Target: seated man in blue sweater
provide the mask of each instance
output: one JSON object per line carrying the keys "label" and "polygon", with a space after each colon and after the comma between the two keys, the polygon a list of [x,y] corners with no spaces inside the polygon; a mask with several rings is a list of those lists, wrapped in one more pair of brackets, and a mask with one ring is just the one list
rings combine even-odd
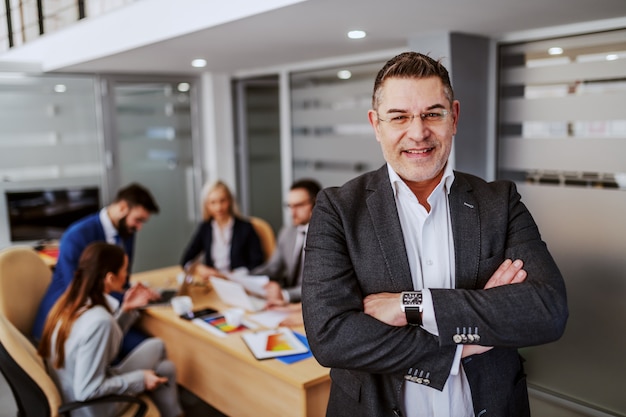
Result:
{"label": "seated man in blue sweater", "polygon": [[[129,271],[132,264],[135,235],[149,219],[152,214],[159,212],[159,208],[150,192],[142,186],[137,184],[131,184],[119,190],[114,201],[100,211],[75,222],[66,230],[61,239],[58,259],[51,282],[40,304],[33,328],[33,335],[36,341],[40,339],[44,324],[49,311],[58,298],[62,295],[73,278],[80,257],[85,247],[96,241],[102,241],[122,246],[129,258]],[[131,349],[146,337],[138,331],[128,332],[121,354]],[[116,296],[121,300],[122,294]]]}

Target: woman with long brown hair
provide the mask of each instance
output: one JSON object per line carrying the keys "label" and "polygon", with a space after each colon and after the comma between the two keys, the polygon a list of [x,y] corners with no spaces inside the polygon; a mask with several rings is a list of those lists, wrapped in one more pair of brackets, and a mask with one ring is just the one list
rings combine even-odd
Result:
{"label": "woman with long brown hair", "polygon": [[[116,365],[110,365],[118,354],[124,333],[138,317],[137,308],[145,305],[153,296],[152,292],[140,284],[127,289],[121,304],[108,293],[122,290],[127,278],[128,258],[120,247],[102,242],[96,242],[87,246],[81,256],[74,277],[66,291],[55,304],[47,318],[39,348],[40,355],[47,359],[51,374],[61,390],[66,401],[79,401],[111,394],[139,394],[147,391],[163,417],[175,417],[183,414],[179,404],[173,363],[166,359],[164,345],[160,339],[150,338],[140,344]],[[124,410],[122,405],[103,404],[71,412],[73,416],[88,417],[118,416]]]}

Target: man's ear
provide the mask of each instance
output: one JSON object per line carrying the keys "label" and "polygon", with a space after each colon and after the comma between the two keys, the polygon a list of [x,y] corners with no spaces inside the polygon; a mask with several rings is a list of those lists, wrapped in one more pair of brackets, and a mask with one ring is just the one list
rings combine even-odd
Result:
{"label": "man's ear", "polygon": [[453,116],[454,118],[453,122],[454,130],[453,134],[456,134],[459,119],[460,113],[460,102],[457,100],[455,100],[452,105]]}
{"label": "man's ear", "polygon": [[380,123],[377,112],[375,110],[371,109],[368,112],[368,119],[371,125],[374,129],[375,136],[377,141],[380,142],[379,136],[378,133],[378,127]]}
{"label": "man's ear", "polygon": [[122,217],[127,216],[130,210],[130,207],[127,201],[123,200],[122,200],[117,203],[118,205],[118,210],[121,218]]}

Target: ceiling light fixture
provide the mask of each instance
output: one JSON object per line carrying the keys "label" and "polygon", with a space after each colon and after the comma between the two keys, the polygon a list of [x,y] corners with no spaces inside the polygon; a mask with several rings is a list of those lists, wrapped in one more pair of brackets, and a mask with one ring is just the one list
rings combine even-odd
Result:
{"label": "ceiling light fixture", "polygon": [[340,70],[339,72],[338,70],[337,76],[339,79],[346,80],[351,78],[352,74],[349,70]]}
{"label": "ceiling light fixture", "polygon": [[190,91],[190,84],[186,82],[182,82],[177,85],[177,90],[180,92],[186,92]]}
{"label": "ceiling light fixture", "polygon": [[350,39],[361,39],[366,37],[367,35],[365,31],[361,30],[351,30],[353,31],[349,31],[347,35]]}
{"label": "ceiling light fixture", "polygon": [[192,67],[199,68],[201,68],[206,67],[207,63],[206,59],[198,58],[197,59],[193,59],[191,63]]}
{"label": "ceiling light fixture", "polygon": [[548,49],[548,54],[551,55],[559,55],[563,54],[563,49],[560,47],[552,47]]}
{"label": "ceiling light fixture", "polygon": [[58,93],[63,93],[67,91],[67,89],[66,85],[62,84],[56,84],[54,87],[54,91]]}
{"label": "ceiling light fixture", "polygon": [[606,55],[606,61],[611,61],[619,59],[619,55],[617,54],[610,54]]}

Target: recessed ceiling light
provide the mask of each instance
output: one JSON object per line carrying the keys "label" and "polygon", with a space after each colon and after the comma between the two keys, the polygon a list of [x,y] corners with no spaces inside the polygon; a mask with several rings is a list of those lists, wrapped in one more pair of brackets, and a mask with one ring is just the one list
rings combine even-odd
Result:
{"label": "recessed ceiling light", "polygon": [[559,55],[563,53],[563,49],[560,47],[552,47],[548,49],[548,54],[551,55]]}
{"label": "recessed ceiling light", "polygon": [[350,39],[361,39],[366,37],[366,32],[361,30],[351,30],[353,31],[349,31],[348,34],[347,34]]}
{"label": "recessed ceiling light", "polygon": [[352,74],[349,70],[340,70],[339,72],[338,70],[337,77],[340,79],[346,80],[351,78]]}
{"label": "recessed ceiling light", "polygon": [[202,68],[206,66],[207,65],[207,61],[205,59],[199,58],[197,59],[192,60],[191,65],[196,68]]}
{"label": "recessed ceiling light", "polygon": [[62,84],[58,84],[54,86],[54,91],[58,93],[62,93],[66,92],[67,88],[66,85]]}
{"label": "recessed ceiling light", "polygon": [[188,92],[190,89],[190,84],[186,82],[182,82],[177,85],[177,90],[180,92]]}
{"label": "recessed ceiling light", "polygon": [[609,54],[607,55],[606,56],[606,60],[610,61],[619,59],[619,55],[617,54]]}

